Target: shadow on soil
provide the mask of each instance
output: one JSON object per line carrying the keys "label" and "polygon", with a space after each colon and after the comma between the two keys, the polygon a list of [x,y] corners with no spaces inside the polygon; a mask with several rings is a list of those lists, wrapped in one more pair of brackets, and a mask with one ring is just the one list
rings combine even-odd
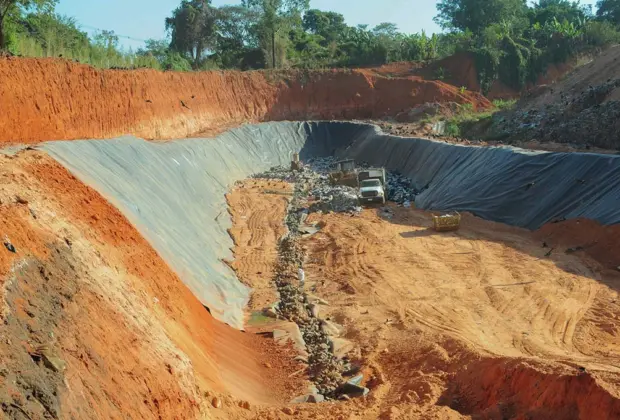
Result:
{"label": "shadow on soil", "polygon": [[416,238],[433,236],[442,234],[432,229],[434,228],[427,228],[427,229],[401,233],[400,236],[404,238]]}
{"label": "shadow on soil", "polygon": [[[517,360],[501,359],[482,359],[457,372],[436,404],[447,406],[463,415],[472,416],[477,419],[498,419],[527,418],[544,420],[561,419],[610,419],[620,417],[620,400],[609,393],[588,373],[556,372],[546,372]],[[502,402],[497,402],[500,395]]]}
{"label": "shadow on soil", "polygon": [[[612,267],[607,267],[595,262],[597,255],[585,254],[589,244],[574,243],[569,246],[556,246],[547,244],[544,239],[537,238],[534,232],[525,229],[494,222],[489,222],[467,213],[463,214],[460,230],[451,232],[438,232],[433,229],[432,224],[431,212],[422,210],[407,209],[389,202],[387,211],[383,205],[376,208],[377,215],[388,222],[410,227],[414,230],[402,232],[400,236],[407,239],[412,239],[439,236],[459,238],[472,241],[488,241],[502,244],[541,260],[550,260],[560,269],[569,273],[590,278],[606,285],[616,291],[620,291],[620,272]],[[531,246],[536,244],[539,240],[539,246]]]}

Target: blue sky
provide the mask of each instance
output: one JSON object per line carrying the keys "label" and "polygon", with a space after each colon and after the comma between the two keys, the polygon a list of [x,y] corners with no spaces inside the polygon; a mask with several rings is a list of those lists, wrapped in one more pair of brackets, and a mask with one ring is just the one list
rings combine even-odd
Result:
{"label": "blue sky", "polygon": [[[180,0],[60,0],[57,9],[58,13],[75,17],[86,32],[93,33],[95,28],[114,30],[117,34],[134,39],[121,38],[122,46],[136,48],[144,43],[138,40],[153,38],[159,39],[165,37],[164,20],[180,2]],[[343,14],[349,25],[366,24],[373,26],[383,22],[391,22],[397,24],[401,32],[412,33],[424,30],[428,33],[439,32],[440,28],[432,20],[436,13],[437,0],[311,0],[311,7],[323,10],[331,10]],[[212,0],[215,6],[240,3],[240,1]],[[586,0],[581,3],[592,4],[597,0]]]}

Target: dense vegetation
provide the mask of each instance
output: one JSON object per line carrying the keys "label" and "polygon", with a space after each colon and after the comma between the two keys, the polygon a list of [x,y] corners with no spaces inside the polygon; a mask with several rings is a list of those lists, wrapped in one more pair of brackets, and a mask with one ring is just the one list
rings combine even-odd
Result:
{"label": "dense vegetation", "polygon": [[7,49],[14,54],[41,57],[63,57],[103,67],[151,67],[168,70],[290,68],[348,67],[378,65],[398,61],[428,61],[447,56],[459,51],[467,51],[475,55],[483,90],[488,89],[494,79],[499,79],[516,90],[535,79],[551,63],[562,62],[577,54],[620,41],[620,0],[600,0],[595,11],[574,0],[540,0],[529,6],[526,0],[439,0],[436,21],[445,31],[440,34],[403,34],[393,23],[384,23],[372,28],[365,25],[349,26],[341,14],[309,8],[309,0],[244,0],[237,6],[212,7],[210,0],[183,0],[164,22],[170,38],[163,40],[150,40],[138,51],[124,51],[119,48],[119,37],[111,31],[102,31],[91,37],[81,30],[75,19],[55,14],[54,9],[57,0],[0,0],[0,50]]}

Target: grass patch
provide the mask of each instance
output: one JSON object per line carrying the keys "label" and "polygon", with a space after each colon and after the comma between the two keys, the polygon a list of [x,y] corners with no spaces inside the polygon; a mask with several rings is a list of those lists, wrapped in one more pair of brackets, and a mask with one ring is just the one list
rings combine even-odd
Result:
{"label": "grass patch", "polygon": [[274,319],[267,316],[262,313],[262,311],[255,311],[251,313],[250,318],[248,321],[248,325],[252,325],[254,326],[266,324],[273,322],[274,322]]}
{"label": "grass patch", "polygon": [[445,119],[445,123],[444,135],[451,137],[470,137],[470,135],[479,138],[483,136],[477,128],[490,126],[493,115],[498,112],[512,108],[516,104],[516,100],[503,100],[499,99],[493,101],[494,108],[482,111],[475,111],[472,104],[467,104],[459,105],[455,113],[450,117]]}

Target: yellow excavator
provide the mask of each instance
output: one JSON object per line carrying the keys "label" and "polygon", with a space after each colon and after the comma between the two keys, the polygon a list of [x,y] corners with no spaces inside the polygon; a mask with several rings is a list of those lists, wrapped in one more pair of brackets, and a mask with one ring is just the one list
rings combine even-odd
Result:
{"label": "yellow excavator", "polygon": [[358,172],[356,168],[355,161],[351,159],[339,161],[334,163],[332,167],[329,175],[330,183],[333,185],[343,185],[352,187],[357,188],[359,184],[358,177]]}

